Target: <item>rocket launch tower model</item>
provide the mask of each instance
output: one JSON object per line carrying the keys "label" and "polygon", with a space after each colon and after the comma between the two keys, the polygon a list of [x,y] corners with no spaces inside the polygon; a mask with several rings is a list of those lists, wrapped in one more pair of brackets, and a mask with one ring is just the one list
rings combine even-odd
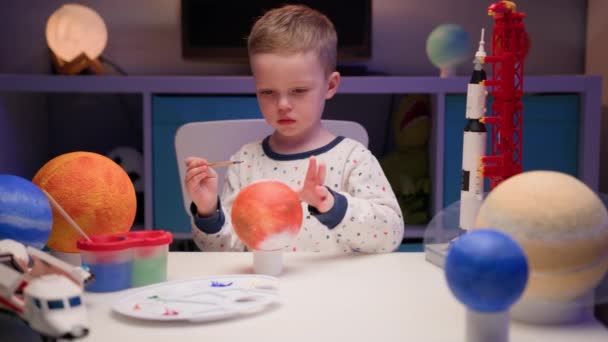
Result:
{"label": "rocket launch tower model", "polygon": [[[463,135],[462,183],[459,215],[458,226],[450,221],[452,211],[445,210],[437,214],[431,223],[437,218],[437,229],[429,224],[425,233],[425,252],[427,261],[443,268],[445,264],[445,259],[451,243],[464,233],[473,228],[478,213],[484,198],[484,179],[489,178],[490,190],[506,179],[522,171],[522,105],[524,60],[530,45],[523,22],[525,13],[517,12],[515,2],[503,0],[494,3],[488,7],[488,14],[493,17],[495,23],[492,32],[490,56],[486,56],[483,29],[481,35],[481,40],[473,62],[474,68],[467,90],[466,111],[467,121]],[[487,92],[487,86],[494,100],[489,116],[485,116]],[[486,155],[487,133],[486,124],[491,127],[490,153]],[[491,78],[487,79],[484,66],[488,64],[492,65]]]}
{"label": "rocket launch tower model", "polygon": [[[511,1],[499,1],[489,6],[488,12],[494,19],[495,23],[492,35],[490,56],[486,56],[484,46],[483,29],[479,49],[475,56],[473,73],[468,87],[466,112],[467,124],[464,131],[463,148],[463,161],[460,216],[460,228],[467,230],[473,227],[475,218],[483,200],[484,188],[484,177],[490,179],[490,190],[506,179],[522,171],[522,119],[523,73],[524,61],[529,45],[523,22],[525,14],[517,11],[515,3]],[[484,115],[486,108],[486,87],[491,87],[494,100],[489,117]],[[485,155],[486,145],[486,124],[491,125],[491,150],[489,155]],[[492,64],[492,74],[490,79],[486,79],[484,67],[486,63]]]}
{"label": "rocket launch tower model", "polygon": [[482,119],[486,123],[492,125],[491,139],[491,155],[482,157],[483,167],[483,175],[490,179],[490,189],[492,189],[502,181],[522,171],[522,107],[524,61],[529,45],[523,22],[526,13],[517,12],[515,3],[508,1],[500,1],[488,7],[488,14],[494,17],[495,23],[493,31],[490,56],[485,57],[485,63],[492,63],[492,77],[485,82],[486,86],[492,87],[492,95],[494,99],[491,115]]}

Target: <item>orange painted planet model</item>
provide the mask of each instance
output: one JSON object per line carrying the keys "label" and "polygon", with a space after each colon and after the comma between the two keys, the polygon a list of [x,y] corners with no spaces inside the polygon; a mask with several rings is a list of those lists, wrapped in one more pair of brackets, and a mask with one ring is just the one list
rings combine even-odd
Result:
{"label": "orange painted planet model", "polygon": [[301,227],[303,216],[301,202],[297,193],[284,183],[277,181],[258,181],[247,186],[241,190],[233,202],[231,216],[233,227],[238,237],[249,249],[270,251],[281,249],[290,245],[297,235]]}
{"label": "orange painted planet model", "polygon": [[[80,227],[88,235],[122,233],[129,231],[133,224],[136,212],[136,196],[134,186],[126,172],[112,160],[100,154],[89,152],[71,152],[56,157],[46,163],[36,174],[33,179],[33,183],[48,192]],[[47,245],[50,249],[61,252],[72,253],[79,252],[75,242],[81,237],[60,214],[57,210],[53,207],[53,225]]]}

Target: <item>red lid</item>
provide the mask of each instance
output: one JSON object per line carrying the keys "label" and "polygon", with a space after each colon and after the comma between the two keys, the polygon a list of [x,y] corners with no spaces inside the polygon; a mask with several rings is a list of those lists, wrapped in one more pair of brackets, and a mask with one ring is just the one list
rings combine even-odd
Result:
{"label": "red lid", "polygon": [[89,251],[117,251],[137,247],[144,247],[166,245],[172,243],[172,235],[170,232],[159,230],[146,230],[142,231],[135,231],[124,233],[101,235],[96,235],[90,236],[90,240],[82,238],[77,241],[77,246],[80,250]]}
{"label": "red lid", "polygon": [[89,240],[82,238],[77,241],[77,246],[80,250],[89,251],[117,251],[126,249],[130,248],[132,243],[127,238],[126,234],[121,233],[119,234],[95,235],[91,235]]}
{"label": "red lid", "polygon": [[135,247],[140,247],[147,246],[145,247],[153,246],[166,245],[172,243],[172,235],[170,232],[161,230],[148,230],[144,231],[134,231],[129,233],[129,238],[136,241]]}

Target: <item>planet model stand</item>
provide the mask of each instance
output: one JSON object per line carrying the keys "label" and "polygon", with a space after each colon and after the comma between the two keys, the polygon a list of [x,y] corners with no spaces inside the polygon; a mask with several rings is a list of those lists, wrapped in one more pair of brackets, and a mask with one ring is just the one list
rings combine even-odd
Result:
{"label": "planet model stand", "polygon": [[273,276],[277,276],[281,274],[283,270],[283,252],[280,250],[276,251],[252,250],[253,262],[253,267],[254,273],[259,274],[263,274]]}

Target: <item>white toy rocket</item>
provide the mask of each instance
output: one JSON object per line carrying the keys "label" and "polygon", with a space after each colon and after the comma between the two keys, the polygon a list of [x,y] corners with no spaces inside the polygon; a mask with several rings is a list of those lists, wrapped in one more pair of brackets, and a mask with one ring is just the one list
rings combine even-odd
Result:
{"label": "white toy rocket", "polygon": [[468,230],[473,227],[478,212],[483,200],[484,192],[484,178],[482,172],[482,166],[481,157],[485,156],[487,140],[487,131],[482,119],[486,110],[486,101],[487,93],[485,84],[486,76],[484,68],[484,58],[487,56],[484,48],[484,29],[482,29],[478,50],[475,55],[474,64],[474,69],[467,89],[466,108],[466,115],[467,123],[464,129],[463,144],[462,175],[462,180],[460,204],[460,218],[459,225],[461,229]]}

